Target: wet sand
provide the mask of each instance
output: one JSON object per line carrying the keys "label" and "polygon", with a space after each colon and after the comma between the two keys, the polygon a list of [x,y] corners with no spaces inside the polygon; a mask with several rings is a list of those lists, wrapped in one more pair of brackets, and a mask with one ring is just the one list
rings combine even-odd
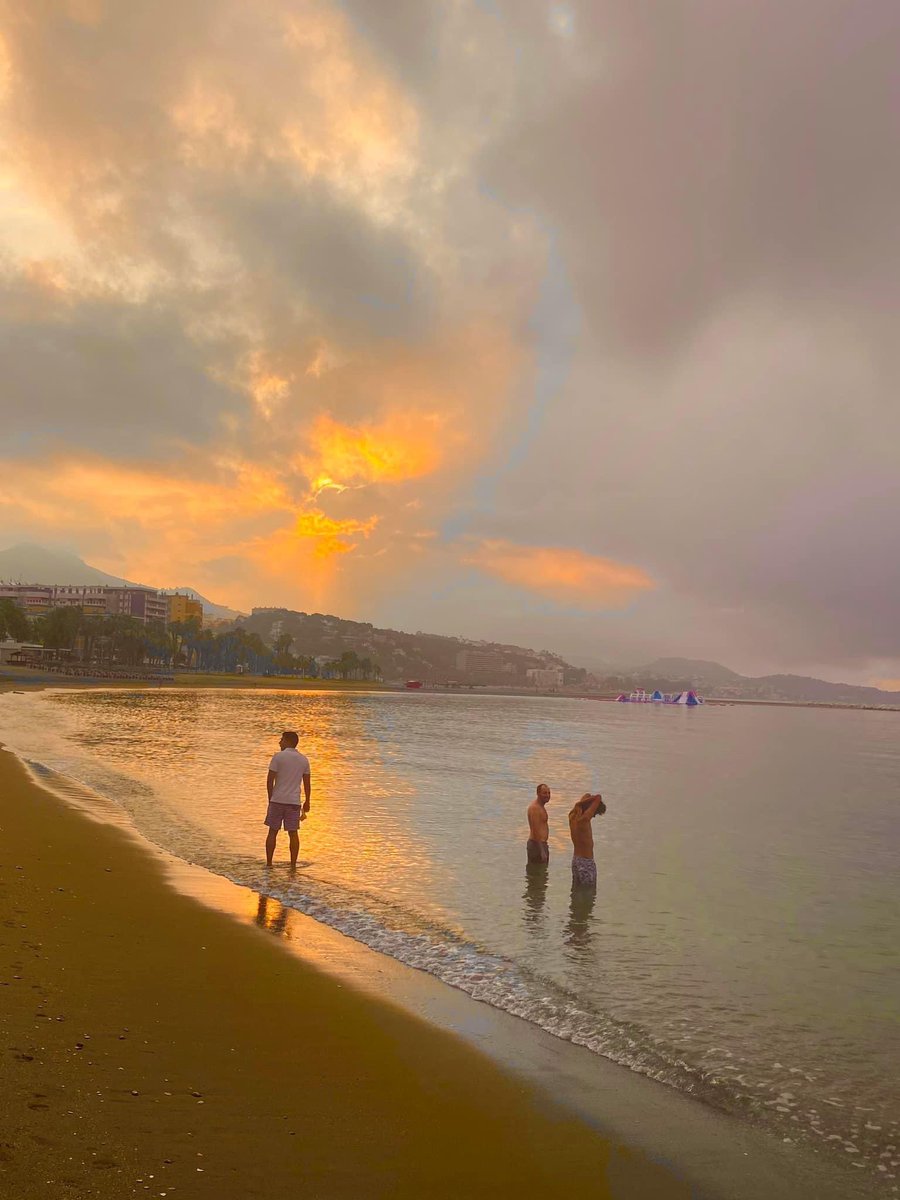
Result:
{"label": "wet sand", "polygon": [[3,751],[0,764],[0,1195],[19,1199],[152,1196],[280,1199],[299,1190],[310,1197],[609,1197],[618,1200],[686,1200],[699,1194],[663,1167],[593,1128],[461,1040],[302,962],[259,927],[238,923],[167,886],[163,864],[120,830],[99,824],[33,784],[17,760]]}

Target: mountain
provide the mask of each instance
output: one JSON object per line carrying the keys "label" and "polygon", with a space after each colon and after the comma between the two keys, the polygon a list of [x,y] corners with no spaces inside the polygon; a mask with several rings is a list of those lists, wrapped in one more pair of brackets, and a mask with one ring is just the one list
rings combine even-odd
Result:
{"label": "mountain", "polygon": [[696,660],[674,657],[658,658],[640,670],[645,673],[672,679],[689,678],[697,685],[728,683],[740,680],[742,678],[739,674],[717,662],[705,660]]}
{"label": "mountain", "polygon": [[758,677],[743,676],[717,662],[680,658],[661,658],[635,671],[628,672],[626,677],[638,686],[673,691],[690,686],[712,698],[885,706],[900,706],[900,692],[891,692],[872,687],[826,681],[810,677],[786,674],[775,674]]}
{"label": "mountain", "polygon": [[[0,582],[38,584],[130,586],[157,586],[137,583],[107,573],[89,565],[75,554],[28,543],[24,543],[0,551]],[[234,620],[244,615],[233,609],[213,603],[191,588],[160,588],[163,593],[186,592],[202,603],[205,615],[219,619]]]}
{"label": "mountain", "polygon": [[762,677],[742,679],[747,690],[755,688],[771,694],[776,698],[786,700],[796,700],[829,703],[884,706],[885,705],[900,706],[900,692],[886,691],[873,687],[825,681],[809,677],[776,674]]}
{"label": "mountain", "polygon": [[25,543],[0,551],[0,581],[12,583],[41,584],[65,584],[82,585],[93,584],[113,586],[137,586],[119,577],[108,574],[87,564],[74,554],[63,551],[52,550],[33,544]]}

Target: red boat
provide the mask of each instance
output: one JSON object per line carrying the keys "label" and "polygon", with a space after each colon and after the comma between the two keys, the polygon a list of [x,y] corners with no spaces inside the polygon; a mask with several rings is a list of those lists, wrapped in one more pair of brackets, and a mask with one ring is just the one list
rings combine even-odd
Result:
{"label": "red boat", "polygon": [[421,689],[423,686],[423,682],[419,680],[407,680],[405,685],[407,689]]}

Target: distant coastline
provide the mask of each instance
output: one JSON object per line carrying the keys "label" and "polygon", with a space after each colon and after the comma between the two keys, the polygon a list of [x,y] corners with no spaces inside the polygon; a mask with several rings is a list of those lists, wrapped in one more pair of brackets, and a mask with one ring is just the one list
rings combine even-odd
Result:
{"label": "distant coastline", "polygon": [[[3,666],[0,670],[0,689],[60,687],[67,688],[127,688],[134,689],[157,688],[232,688],[254,690],[334,691],[361,692],[406,692],[405,684],[398,682],[380,682],[281,676],[260,676],[244,674],[178,672],[164,678],[106,678],[99,676],[69,676],[26,668]],[[577,689],[546,689],[489,685],[468,685],[452,686],[427,684],[421,689],[409,694],[519,696],[552,699],[556,698],[579,699],[605,703],[616,702],[616,696]],[[706,696],[703,704],[711,706],[756,706],[886,712],[900,712],[900,706],[821,701],[727,698]]]}

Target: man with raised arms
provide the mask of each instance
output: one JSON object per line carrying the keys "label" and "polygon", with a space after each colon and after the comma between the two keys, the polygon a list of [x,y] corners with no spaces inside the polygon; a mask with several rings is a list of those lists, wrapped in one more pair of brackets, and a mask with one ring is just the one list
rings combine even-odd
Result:
{"label": "man with raised arms", "polygon": [[593,835],[591,822],[595,816],[606,812],[606,807],[600,794],[585,793],[570,811],[568,817],[571,837],[573,845],[572,874],[574,887],[596,887],[597,875],[593,852]]}
{"label": "man with raised arms", "polygon": [[[299,824],[309,811],[311,788],[309,760],[297,750],[298,733],[286,730],[280,737],[280,750],[271,758],[267,778],[268,807],[265,822],[269,830],[266,840],[266,864],[271,867],[279,829],[283,827],[289,834],[291,867],[296,867],[299,849]],[[300,790],[302,785],[306,797],[301,807]]]}
{"label": "man with raised arms", "polygon": [[540,864],[547,865],[549,861],[549,824],[546,808],[551,796],[550,788],[544,782],[536,787],[536,797],[529,806],[527,810],[529,829],[529,838],[527,842],[527,860],[529,864]]}

